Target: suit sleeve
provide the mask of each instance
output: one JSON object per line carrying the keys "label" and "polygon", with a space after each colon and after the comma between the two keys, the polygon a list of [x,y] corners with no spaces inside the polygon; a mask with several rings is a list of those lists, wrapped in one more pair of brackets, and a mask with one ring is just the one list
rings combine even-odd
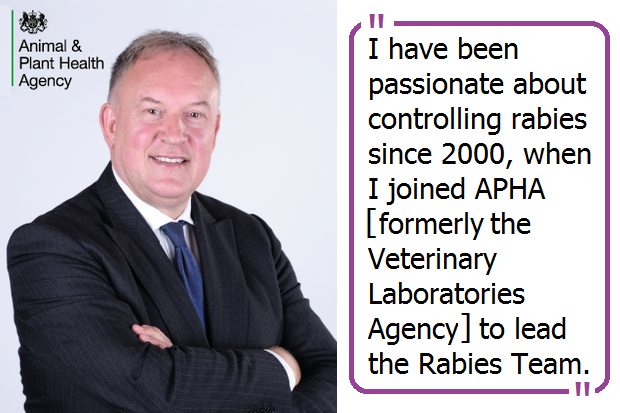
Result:
{"label": "suit sleeve", "polygon": [[282,346],[291,352],[300,365],[302,373],[302,379],[292,394],[292,412],[336,412],[336,367],[336,342],[326,327],[310,307],[308,299],[304,298],[292,266],[281,248],[281,244],[264,221],[256,217],[264,227],[270,239],[280,290],[284,316]]}
{"label": "suit sleeve", "polygon": [[[164,350],[140,341],[131,330],[131,325],[139,322],[133,308],[119,297],[100,264],[87,247],[61,229],[49,224],[34,223],[18,229],[10,240],[7,253],[16,324],[22,350],[36,359],[35,365],[47,365],[59,379],[68,381],[114,411],[131,412],[246,412],[256,410],[257,400],[279,412],[300,411],[322,411],[320,402],[307,402],[298,398],[313,398],[319,392],[324,379],[319,378],[327,363],[325,356],[315,345],[310,346],[295,335],[302,332],[291,319],[311,316],[296,286],[282,292],[287,302],[286,340],[281,344],[291,346],[294,355],[317,352],[310,357],[321,361],[312,364],[300,358],[308,378],[300,387],[300,391],[291,394],[286,373],[276,358],[262,350],[215,349],[177,346]],[[26,380],[43,380],[39,377],[26,377],[22,359],[22,374],[26,393]],[[282,261],[282,272],[287,273],[286,264]],[[308,410],[303,406],[316,406],[315,410]],[[290,280],[282,286],[288,288]]]}

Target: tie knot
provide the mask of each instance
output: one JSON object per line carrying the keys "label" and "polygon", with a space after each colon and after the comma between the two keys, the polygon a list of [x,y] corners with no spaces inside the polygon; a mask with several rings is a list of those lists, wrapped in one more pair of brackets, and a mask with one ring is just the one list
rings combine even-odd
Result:
{"label": "tie knot", "polygon": [[184,237],[183,228],[186,223],[185,221],[180,221],[178,222],[171,222],[160,227],[166,236],[171,240],[172,244],[176,247],[187,247],[187,245]]}

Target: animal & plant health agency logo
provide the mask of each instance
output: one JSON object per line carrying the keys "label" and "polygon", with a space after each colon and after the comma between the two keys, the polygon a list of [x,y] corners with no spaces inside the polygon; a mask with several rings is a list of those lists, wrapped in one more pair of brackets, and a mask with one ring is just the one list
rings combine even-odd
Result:
{"label": "animal & plant health agency logo", "polygon": [[44,14],[39,11],[38,14],[33,9],[31,13],[23,12],[23,17],[19,20],[20,28],[23,32],[27,32],[31,34],[35,34],[41,32],[45,30],[47,26],[47,20]]}

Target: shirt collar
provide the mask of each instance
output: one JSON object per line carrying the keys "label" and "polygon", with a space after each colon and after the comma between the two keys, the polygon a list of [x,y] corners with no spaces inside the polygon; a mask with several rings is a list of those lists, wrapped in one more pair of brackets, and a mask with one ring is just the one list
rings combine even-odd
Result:
{"label": "shirt collar", "polygon": [[141,200],[118,176],[112,167],[115,179],[123,191],[142,216],[153,231],[170,222],[184,221],[192,225],[194,225],[191,215],[191,198],[186,208],[176,220],[174,220],[157,209]]}

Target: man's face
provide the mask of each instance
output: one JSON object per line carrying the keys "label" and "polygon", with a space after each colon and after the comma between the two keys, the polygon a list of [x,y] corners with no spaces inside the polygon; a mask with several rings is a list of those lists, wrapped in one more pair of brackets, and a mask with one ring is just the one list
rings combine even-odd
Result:
{"label": "man's face", "polygon": [[206,176],[214,148],[220,120],[218,87],[214,77],[205,61],[191,50],[163,51],[150,57],[139,59],[122,77],[111,100],[101,108],[100,121],[105,139],[110,149],[112,163],[117,174],[140,199],[174,219],[183,211],[190,197]]}

